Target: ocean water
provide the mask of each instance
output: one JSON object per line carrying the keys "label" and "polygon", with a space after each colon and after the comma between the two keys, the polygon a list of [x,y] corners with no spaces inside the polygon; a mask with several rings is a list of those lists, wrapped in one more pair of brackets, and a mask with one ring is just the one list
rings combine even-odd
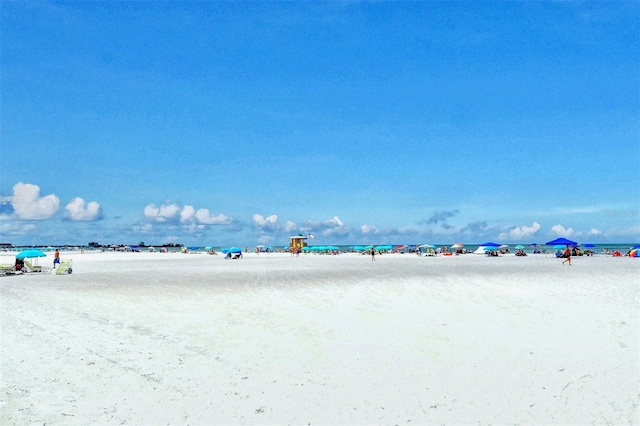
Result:
{"label": "ocean water", "polygon": [[[594,244],[595,248],[588,248],[597,254],[603,254],[608,252],[619,251],[624,255],[632,247],[640,243],[607,243],[605,244]],[[353,245],[336,245],[341,252],[354,252]],[[285,250],[289,246],[279,245],[267,245],[271,251],[278,251]],[[244,251],[255,252],[257,246],[235,246],[240,248]],[[220,252],[224,249],[233,246],[206,246],[211,248],[216,252]],[[194,252],[206,252],[205,247],[189,247],[189,251]],[[475,251],[480,245],[465,245],[463,248],[468,251]],[[547,250],[547,252],[553,252],[552,246],[548,246],[541,244],[537,247],[541,250]],[[524,251],[531,254],[535,248],[527,244],[520,244],[526,247]],[[439,248],[447,246],[451,252],[451,244],[432,244]],[[518,244],[509,244],[509,251],[513,253],[518,249],[514,249]],[[405,245],[405,249],[399,249],[398,252],[410,252],[409,247],[416,245]],[[395,249],[400,245],[397,244],[389,244]],[[309,244],[310,247],[323,244]],[[579,247],[585,251],[584,244]],[[386,244],[376,244],[373,246],[382,245],[388,245]],[[179,251],[179,249],[174,249],[171,251]]]}

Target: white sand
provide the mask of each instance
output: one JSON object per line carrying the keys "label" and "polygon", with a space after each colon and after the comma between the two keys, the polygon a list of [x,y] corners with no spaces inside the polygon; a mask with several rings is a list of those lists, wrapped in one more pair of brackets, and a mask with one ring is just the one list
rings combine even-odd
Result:
{"label": "white sand", "polygon": [[[342,256],[251,254],[238,261],[223,260],[222,256],[150,253],[62,253],[74,260],[73,275],[34,275],[0,278],[1,312],[1,358],[0,425],[49,424],[355,424],[640,424],[640,259],[602,257],[574,259],[572,268],[548,256],[490,258],[476,255],[430,258],[407,255],[378,256],[376,263],[361,255]],[[0,256],[0,263],[11,263],[13,259]]]}

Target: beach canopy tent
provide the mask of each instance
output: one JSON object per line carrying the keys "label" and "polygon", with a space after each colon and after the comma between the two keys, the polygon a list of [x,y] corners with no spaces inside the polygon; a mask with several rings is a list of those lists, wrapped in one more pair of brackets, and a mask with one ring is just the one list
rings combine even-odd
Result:
{"label": "beach canopy tent", "polygon": [[498,247],[492,246],[484,246],[483,249],[483,251],[497,251],[498,249]]}
{"label": "beach canopy tent", "polygon": [[485,247],[499,247],[502,245],[497,243],[492,242],[488,242],[486,243],[481,244],[478,246]]}
{"label": "beach canopy tent", "polygon": [[40,250],[34,249],[29,249],[19,253],[15,256],[17,259],[32,258],[46,257],[46,254]]}
{"label": "beach canopy tent", "polygon": [[556,245],[552,247],[554,250],[562,250],[566,248],[566,245]]}
{"label": "beach canopy tent", "polygon": [[567,239],[565,238],[557,238],[557,239],[547,242],[546,245],[555,246],[555,245],[576,246],[578,245],[578,243]]}

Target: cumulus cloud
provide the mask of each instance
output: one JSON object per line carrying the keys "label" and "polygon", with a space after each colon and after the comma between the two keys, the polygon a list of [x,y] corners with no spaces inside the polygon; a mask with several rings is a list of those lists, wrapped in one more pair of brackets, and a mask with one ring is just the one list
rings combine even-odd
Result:
{"label": "cumulus cloud", "polygon": [[66,218],[72,221],[94,221],[102,219],[103,217],[102,211],[100,205],[94,201],[85,205],[85,200],[79,197],[77,197],[64,207],[67,211]]}
{"label": "cumulus cloud", "polygon": [[552,226],[549,234],[554,235],[560,237],[565,237],[580,236],[582,232],[577,232],[572,228],[566,228],[563,226],[559,224]]}
{"label": "cumulus cloud", "polygon": [[144,208],[143,213],[144,217],[154,222],[159,223],[170,222],[177,221],[180,216],[181,208],[175,204],[169,203],[168,202],[157,208],[155,204],[149,204]]}
{"label": "cumulus cloud", "polygon": [[287,232],[291,232],[297,229],[297,225],[296,223],[291,221],[287,221],[284,227],[284,231]]}
{"label": "cumulus cloud", "polygon": [[603,233],[599,230],[594,228],[587,233],[587,235],[592,236],[598,236],[602,234]]}
{"label": "cumulus cloud", "polygon": [[426,222],[428,224],[436,224],[436,223],[445,221],[445,220],[458,214],[459,210],[455,209],[457,210],[449,211],[438,211],[434,212]]}
{"label": "cumulus cloud", "polygon": [[325,236],[342,236],[346,235],[350,233],[350,228],[345,226],[341,219],[337,216],[335,216],[331,219],[320,221],[314,221],[310,220],[306,222],[304,226],[299,228],[303,231],[310,232],[314,234],[319,234]]}
{"label": "cumulus cloud", "polygon": [[518,241],[528,238],[536,234],[541,227],[539,223],[533,222],[532,226],[528,226],[524,225],[520,227],[516,226],[510,228],[508,232],[504,232],[499,235],[499,238],[504,240],[506,239]]}
{"label": "cumulus cloud", "polygon": [[19,182],[13,186],[14,195],[11,199],[11,203],[14,211],[19,219],[28,220],[42,220],[47,219],[56,214],[60,206],[60,199],[56,196],[52,194],[42,197],[40,195],[40,188],[36,185]]}
{"label": "cumulus cloud", "polygon": [[211,214],[209,210],[205,208],[201,209],[198,209],[195,216],[199,223],[205,225],[226,225],[231,223],[232,219],[229,217],[221,213],[217,215]]}
{"label": "cumulus cloud", "polygon": [[202,208],[197,210],[192,206],[188,205],[182,206],[168,201],[158,207],[154,204],[149,204],[143,209],[143,214],[146,219],[152,222],[159,223],[176,224],[180,223],[188,227],[188,230],[194,230],[203,229],[197,225],[226,225],[231,224],[233,219],[221,213],[216,215],[212,214],[208,209]]}
{"label": "cumulus cloud", "polygon": [[277,222],[278,218],[277,215],[272,215],[265,217],[261,215],[256,213],[252,217],[254,224],[259,230],[264,231],[274,231],[277,227]]}
{"label": "cumulus cloud", "polygon": [[380,231],[378,227],[367,225],[365,224],[360,227],[360,230],[361,234],[366,235],[375,235],[380,233]]}

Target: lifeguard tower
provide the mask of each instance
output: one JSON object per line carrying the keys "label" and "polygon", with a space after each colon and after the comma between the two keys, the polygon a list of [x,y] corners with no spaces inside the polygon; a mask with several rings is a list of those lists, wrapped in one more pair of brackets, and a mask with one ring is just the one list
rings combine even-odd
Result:
{"label": "lifeguard tower", "polygon": [[289,237],[291,241],[290,240],[290,245],[289,247],[290,251],[295,252],[299,252],[307,245],[305,241],[306,241],[307,238],[302,236],[291,236],[293,237]]}

